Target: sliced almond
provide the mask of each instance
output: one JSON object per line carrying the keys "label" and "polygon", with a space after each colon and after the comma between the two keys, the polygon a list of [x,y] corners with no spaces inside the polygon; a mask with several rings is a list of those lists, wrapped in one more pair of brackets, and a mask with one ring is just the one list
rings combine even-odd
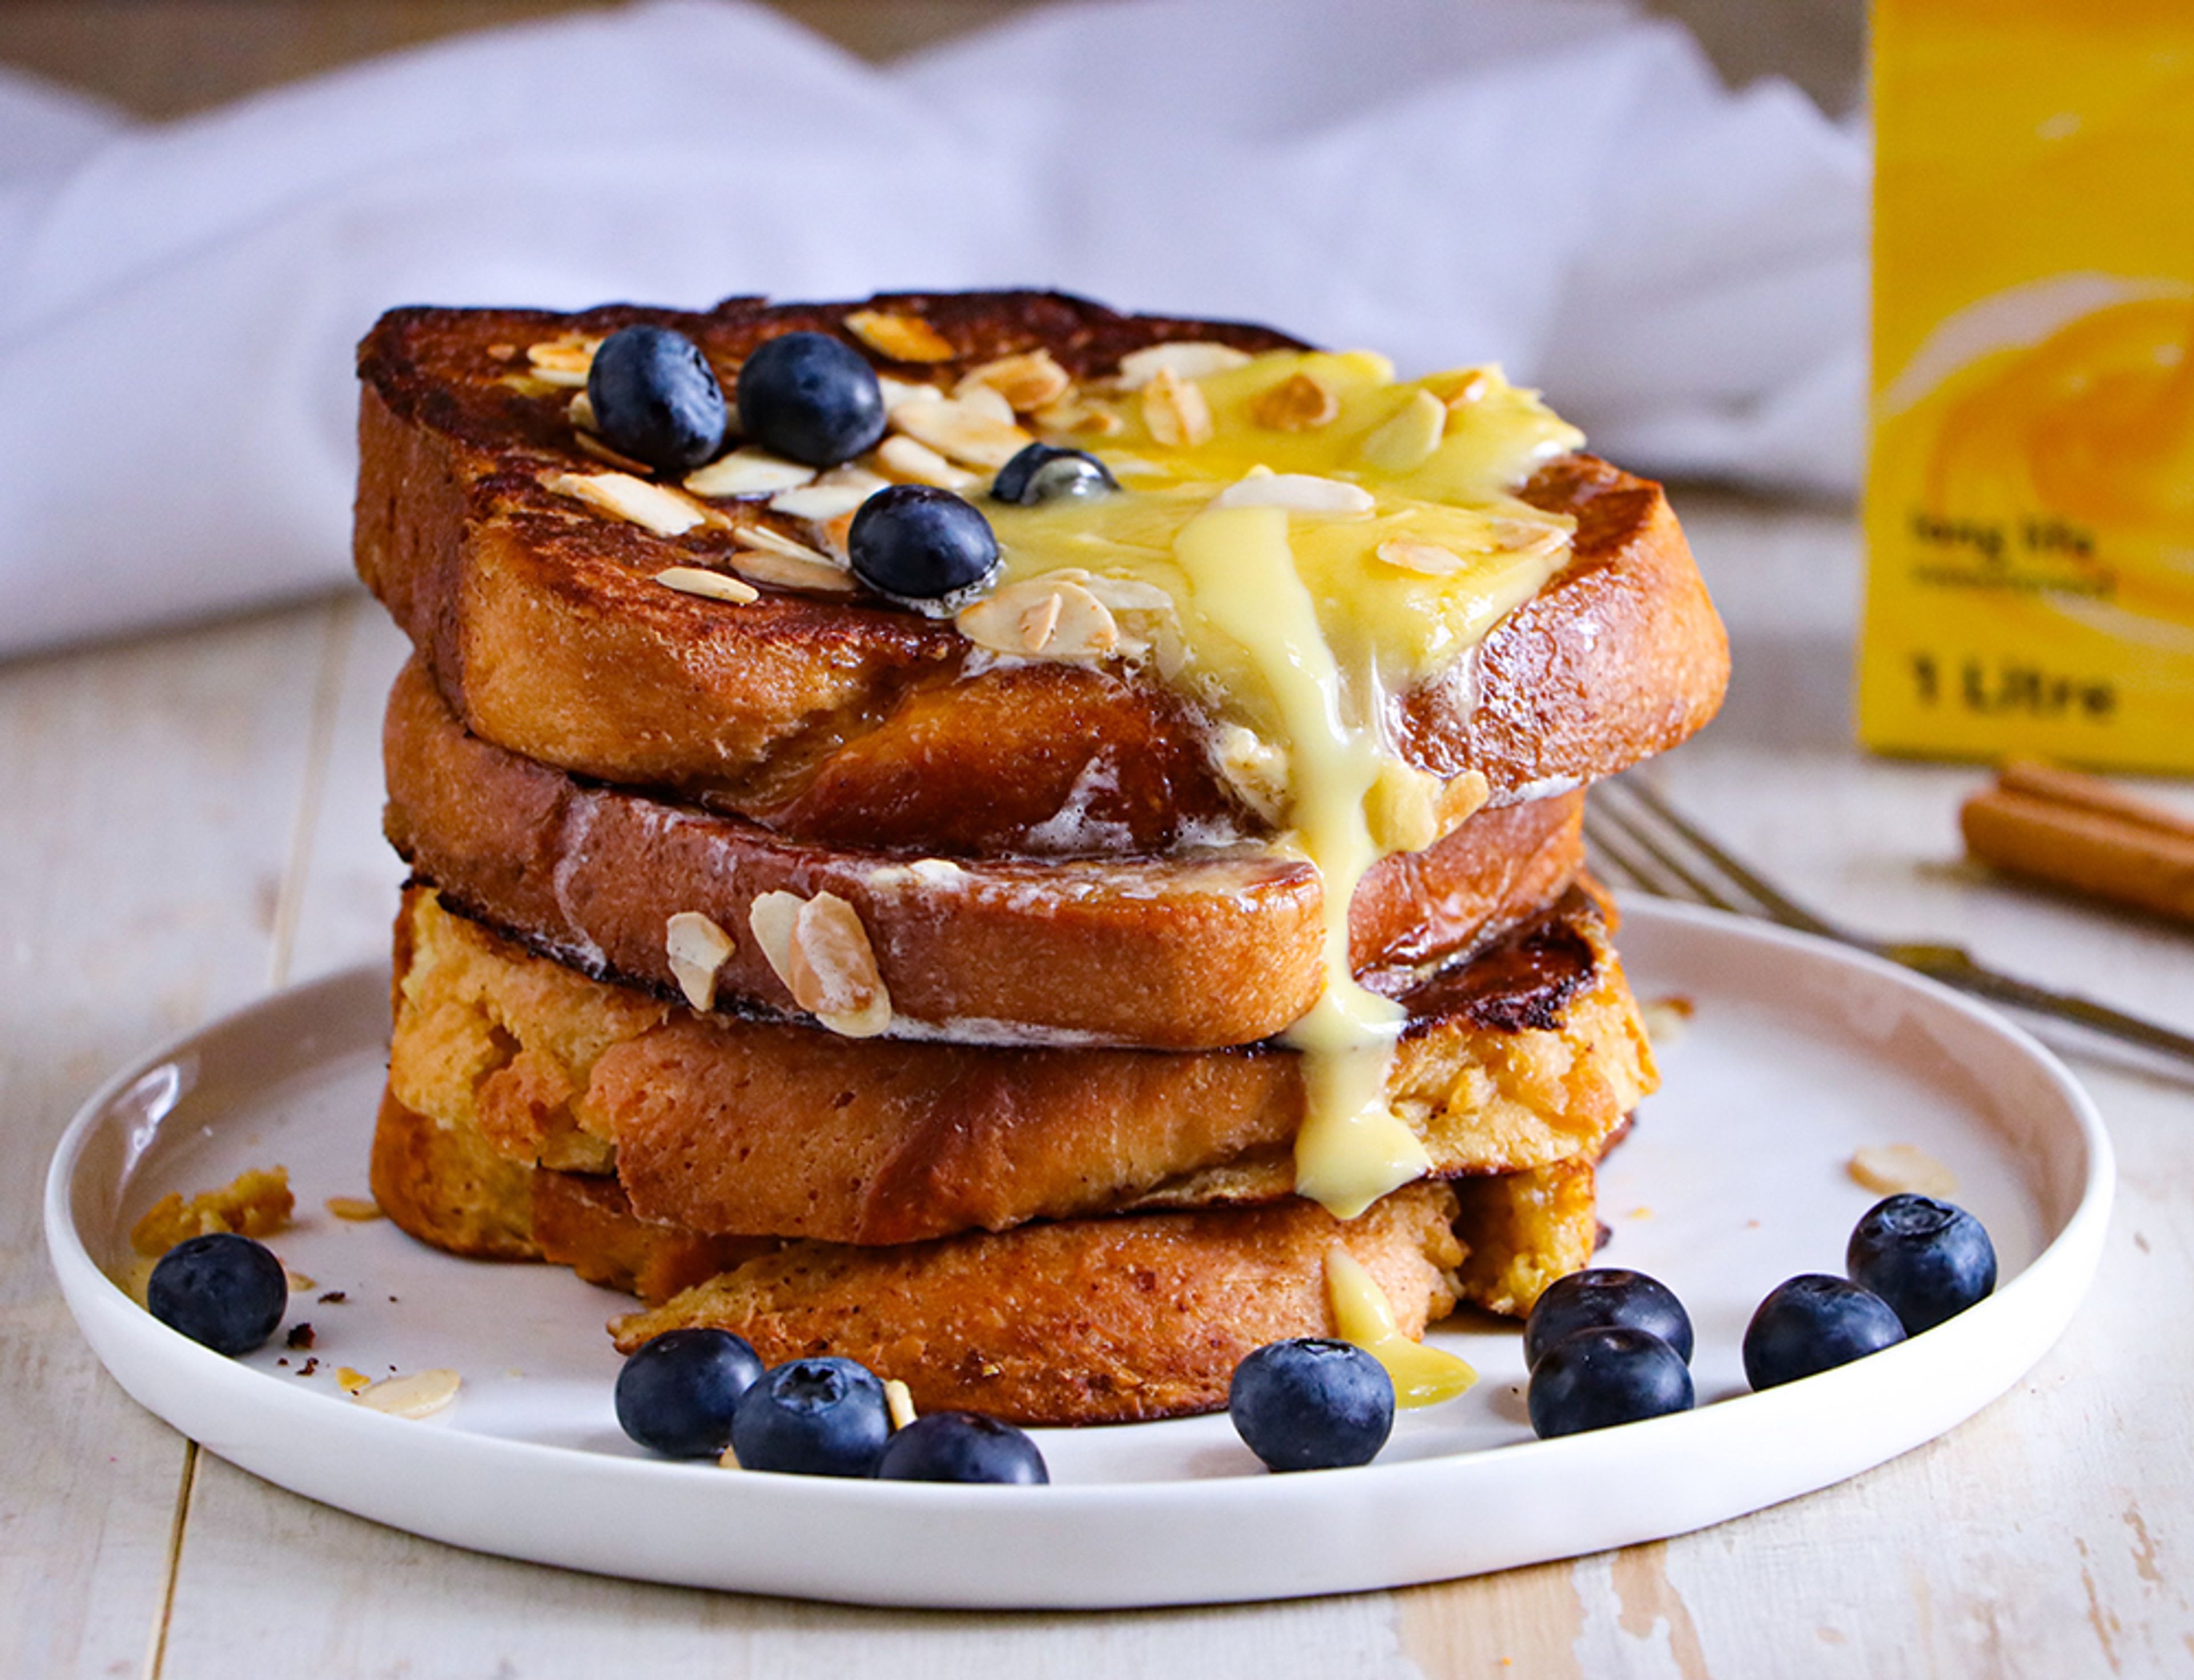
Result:
{"label": "sliced almond", "polygon": [[1514,518],[1497,518],[1491,522],[1494,536],[1506,553],[1529,555],[1543,555],[1558,550],[1571,542],[1571,531],[1566,525]]}
{"label": "sliced almond", "polygon": [[1441,802],[1445,786],[1440,778],[1397,760],[1382,764],[1364,802],[1367,823],[1372,840],[1382,852],[1414,852],[1430,846],[1442,834]]}
{"label": "sliced almond", "polygon": [[686,475],[682,486],[692,495],[717,498],[730,498],[779,492],[811,483],[817,476],[816,469],[757,448],[748,447],[736,450]]}
{"label": "sliced almond", "polygon": [[1267,821],[1277,823],[1283,818],[1289,800],[1289,754],[1284,745],[1269,742],[1243,725],[1228,722],[1215,731],[1212,742],[1212,757],[1222,776],[1245,804]]}
{"label": "sliced almond", "polygon": [[829,556],[767,525],[750,525],[738,527],[734,533],[735,540],[743,547],[810,564],[830,566],[833,564]]}
{"label": "sliced almond", "polygon": [[1906,1144],[1862,1147],[1854,1153],[1847,1166],[1850,1177],[1861,1185],[1881,1194],[1911,1193],[1936,1197],[1945,1197],[1956,1194],[1960,1183],[1955,1173],[1945,1164],[1915,1145]]}
{"label": "sliced almond", "polygon": [[651,470],[646,464],[617,450],[592,431],[575,429],[574,441],[582,451],[627,474],[645,474]]}
{"label": "sliced almond", "polygon": [[824,524],[858,510],[875,490],[851,485],[811,485],[785,491],[772,496],[767,504],[772,512]]}
{"label": "sliced almond", "polygon": [[1116,382],[1122,390],[1134,391],[1144,388],[1161,372],[1169,372],[1180,379],[1193,380],[1241,366],[1251,358],[1247,353],[1232,347],[1211,341],[1179,341],[1154,346],[1129,354],[1121,360]]}
{"label": "sliced almond", "polygon": [[923,382],[904,381],[887,374],[879,372],[877,379],[887,414],[905,402],[940,400],[945,394],[935,386]]}
{"label": "sliced almond", "polygon": [[955,618],[956,627],[969,639],[991,651],[1021,657],[1065,661],[1100,657],[1120,645],[1120,633],[1111,611],[1090,588],[1081,583],[1054,576],[1026,580],[1008,586],[962,610]]}
{"label": "sliced almond", "polygon": [[1500,370],[1491,367],[1471,367],[1427,378],[1423,383],[1441,400],[1450,415],[1459,413],[1479,402],[1501,380]]}
{"label": "sliced almond", "polygon": [[1261,393],[1250,405],[1250,417],[1258,425],[1270,429],[1294,433],[1316,429],[1330,422],[1338,415],[1340,404],[1336,393],[1310,374],[1298,371]]}
{"label": "sliced almond", "polygon": [[970,488],[980,481],[979,475],[953,465],[942,455],[910,436],[898,435],[886,438],[874,453],[877,463],[900,482],[910,482],[958,490]]}
{"label": "sliced almond", "polygon": [[1244,477],[1220,493],[1210,505],[1217,508],[1275,507],[1294,513],[1333,517],[1368,515],[1376,508],[1376,498],[1363,487],[1341,480],[1307,474],[1257,473]]}
{"label": "sliced almond", "polygon": [[1167,447],[1192,447],[1206,442],[1214,435],[1215,425],[1209,403],[1200,387],[1168,366],[1160,366],[1142,387],[1142,412],[1145,423],[1154,440]]}
{"label": "sliced almond", "polygon": [[453,1403],[462,1382],[457,1370],[437,1368],[417,1373],[394,1376],[373,1383],[351,1395],[354,1402],[367,1408],[407,1419],[421,1419],[439,1412]]}
{"label": "sliced almond", "polygon": [[950,360],[957,353],[951,343],[927,322],[917,316],[861,310],[845,318],[845,327],[870,348],[889,359],[903,362],[929,363]]}
{"label": "sliced almond", "polygon": [[338,1219],[353,1223],[371,1222],[385,1216],[377,1202],[370,1197],[357,1197],[347,1195],[336,1195],[326,1198],[325,1205],[328,1212]]}
{"label": "sliced almond", "polygon": [[532,376],[547,385],[583,389],[587,384],[591,363],[600,341],[578,335],[568,335],[529,346],[526,354]]}
{"label": "sliced almond", "polygon": [[1114,435],[1125,429],[1125,421],[1110,405],[1067,397],[1037,410],[1031,417],[1046,430],[1094,437]]}
{"label": "sliced almond", "polygon": [[1016,417],[1013,406],[1001,393],[986,385],[977,383],[956,389],[952,400],[961,403],[979,414],[1008,425],[1015,424]]}
{"label": "sliced almond", "polygon": [[842,566],[828,559],[807,559],[762,550],[742,549],[730,556],[728,562],[744,576],[773,587],[836,593],[850,593],[855,587],[854,580]]}
{"label": "sliced almond", "polygon": [[1444,432],[1447,407],[1428,390],[1416,390],[1401,409],[1365,438],[1361,448],[1362,457],[1371,464],[1391,472],[1408,472],[1422,464],[1436,450]]}
{"label": "sliced almond", "polygon": [[589,393],[582,389],[572,396],[566,408],[567,418],[576,429],[590,434],[597,433],[599,428]]}
{"label": "sliced almond", "polygon": [[744,581],[699,567],[673,566],[654,574],[652,581],[677,593],[740,605],[759,599],[759,592]]}
{"label": "sliced almond", "polygon": [[903,433],[962,464],[996,470],[1035,439],[1022,428],[963,403],[943,399],[906,403],[891,411],[890,423]]}
{"label": "sliced almond", "polygon": [[892,1018],[889,996],[877,967],[867,932],[852,903],[828,892],[803,902],[790,892],[774,892],[759,896],[750,911],[750,925],[767,960],[797,1005],[834,1031],[850,1037],[870,1037],[883,1031]]}
{"label": "sliced almond", "polygon": [[1439,545],[1408,538],[1390,538],[1378,544],[1374,553],[1379,560],[1398,569],[1429,576],[1451,576],[1467,564],[1467,557]]}
{"label": "sliced almond", "polygon": [[720,925],[703,912],[682,911],[672,915],[666,922],[665,950],[668,963],[685,996],[695,1010],[705,1012],[714,1007],[716,976],[734,949],[733,941]]}
{"label": "sliced almond", "polygon": [[955,387],[954,396],[965,399],[972,387],[988,388],[998,393],[1015,412],[1031,412],[1060,399],[1071,387],[1071,377],[1046,349],[989,360],[969,371]]}
{"label": "sliced almond", "polygon": [[618,471],[589,475],[554,471],[539,480],[550,491],[575,498],[598,510],[639,525],[661,536],[676,536],[706,522],[707,516],[697,505],[673,490]]}
{"label": "sliced almond", "polygon": [[905,1428],[916,1420],[916,1413],[910,1390],[904,1381],[895,1379],[886,1379],[882,1385],[891,1426],[895,1431]]}

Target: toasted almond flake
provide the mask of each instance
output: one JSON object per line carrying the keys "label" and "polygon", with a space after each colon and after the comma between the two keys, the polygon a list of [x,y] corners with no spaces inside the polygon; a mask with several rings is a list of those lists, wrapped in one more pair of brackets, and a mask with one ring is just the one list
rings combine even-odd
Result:
{"label": "toasted almond flake", "polygon": [[857,513],[846,514],[818,525],[818,530],[820,539],[835,563],[842,566],[850,566],[850,530]]}
{"label": "toasted almond flake", "polygon": [[582,334],[568,333],[555,338],[538,341],[527,347],[527,359],[536,369],[587,372],[601,341]]}
{"label": "toasted almond flake", "polygon": [[732,451],[686,475],[682,486],[692,495],[718,499],[777,493],[806,485],[817,478],[816,469],[757,448],[745,447]]}
{"label": "toasted almond flake", "polygon": [[576,429],[589,433],[598,433],[599,428],[590,395],[583,389],[572,396],[566,408],[567,417]]}
{"label": "toasted almond flake", "polygon": [[1374,553],[1381,562],[1404,571],[1430,576],[1450,576],[1466,565],[1466,557],[1439,545],[1407,538],[1390,538],[1378,544]]}
{"label": "toasted almond flake", "polygon": [[442,1411],[454,1402],[462,1381],[455,1369],[434,1368],[417,1373],[388,1377],[353,1394],[354,1402],[370,1409],[406,1419],[422,1419]]}
{"label": "toasted almond flake", "polygon": [[971,385],[964,384],[956,389],[952,399],[987,417],[1008,425],[1014,424],[1017,419],[1013,406],[1001,393],[990,386],[979,383]]}
{"label": "toasted almond flake", "polygon": [[683,594],[742,605],[759,599],[759,592],[748,583],[718,572],[698,567],[675,566],[653,574],[653,582]]}
{"label": "toasted almond flake", "polygon": [[1372,838],[1382,853],[1418,851],[1431,845],[1441,834],[1440,806],[1444,784],[1440,778],[1397,760],[1382,763],[1365,800],[1367,823]]}
{"label": "toasted almond flake", "polygon": [[1140,579],[1123,579],[1103,575],[1083,575],[1071,580],[1082,582],[1101,603],[1114,611],[1146,611],[1171,613],[1176,609],[1174,597],[1162,587]]}
{"label": "toasted almond flake", "polygon": [[962,610],[955,618],[956,628],[969,639],[994,651],[1023,657],[1059,660],[1096,658],[1117,647],[1120,639],[1117,624],[1105,605],[1087,586],[1054,575],[1012,583]]}
{"label": "toasted almond flake", "polygon": [[575,429],[574,441],[582,451],[623,472],[635,475],[646,473],[651,470],[646,464],[617,450],[592,432]]}
{"label": "toasted almond flake", "polygon": [[706,1012],[714,1006],[716,976],[734,949],[733,941],[721,926],[704,913],[683,910],[667,918],[664,950],[669,967],[686,999],[695,1010]]}
{"label": "toasted almond flake", "polygon": [[935,386],[929,383],[901,380],[888,374],[879,372],[877,380],[887,414],[906,402],[940,400],[945,394]]}
{"label": "toasted almond flake", "polygon": [[1481,400],[1501,377],[1498,368],[1476,367],[1462,369],[1447,375],[1435,376],[1423,382],[1441,399],[1450,415],[1459,413]]}
{"label": "toasted almond flake", "polygon": [[1269,429],[1294,433],[1316,429],[1328,424],[1339,414],[1339,399],[1334,392],[1309,373],[1297,371],[1261,393],[1250,405],[1250,416],[1256,424]]}
{"label": "toasted almond flake", "polygon": [[1000,395],[1015,412],[1030,412],[1063,398],[1071,387],[1071,377],[1046,349],[1042,349],[989,360],[969,371],[956,386],[954,394],[964,399],[973,387],[987,388]]}
{"label": "toasted almond flake", "polygon": [[720,1467],[727,1470],[737,1471],[743,1468],[738,1460],[734,1448],[727,1444],[716,1461]]}
{"label": "toasted almond flake", "polygon": [[589,474],[555,472],[543,475],[540,481],[550,491],[572,497],[593,507],[640,525],[662,536],[676,536],[705,522],[706,516],[698,506],[672,490],[621,472]]}
{"label": "toasted almond flake", "polygon": [[1436,450],[1444,432],[1447,408],[1428,391],[1418,389],[1396,413],[1365,438],[1361,448],[1362,457],[1373,465],[1392,472],[1408,472],[1422,464]]}
{"label": "toasted almond flake", "polygon": [[529,370],[515,371],[500,376],[495,383],[530,398],[539,398],[549,396],[562,387],[545,381]]}
{"label": "toasted almond flake", "polygon": [[585,369],[569,370],[537,364],[531,369],[531,376],[540,384],[556,388],[575,388],[583,390],[588,383],[588,374]]}
{"label": "toasted almond flake", "polygon": [[285,1278],[288,1288],[292,1293],[305,1293],[317,1288],[317,1282],[311,1276],[285,1267]]}
{"label": "toasted almond flake", "polygon": [[1220,493],[1209,505],[1214,507],[1278,507],[1294,513],[1337,517],[1369,515],[1376,505],[1374,496],[1363,487],[1341,480],[1309,474],[1258,473],[1246,476]]}
{"label": "toasted almond flake", "polygon": [[1243,365],[1251,358],[1246,353],[1228,346],[1211,341],[1180,341],[1153,346],[1123,358],[1116,381],[1122,390],[1134,391],[1144,388],[1161,372],[1169,372],[1183,380],[1194,380]]}
{"label": "toasted almond flake", "polygon": [[1863,1147],[1854,1152],[1847,1167],[1850,1177],[1864,1187],[1882,1194],[1911,1193],[1936,1197],[1954,1195],[1959,1189],[1959,1179],[1948,1166],[1918,1147],[1909,1143]]}
{"label": "toasted almond flake", "polygon": [[1571,537],[1569,529],[1565,525],[1515,518],[1497,518],[1491,522],[1493,535],[1505,552],[1526,555],[1543,555],[1565,546]]}
{"label": "toasted almond flake", "polygon": [[979,482],[979,475],[953,465],[942,455],[910,436],[899,435],[887,438],[875,451],[876,462],[899,480],[958,490],[968,489]]}
{"label": "toasted almond flake", "polygon": [[1153,439],[1167,447],[1194,447],[1208,441],[1214,435],[1215,425],[1209,403],[1199,387],[1185,379],[1169,366],[1160,366],[1141,388],[1143,420]]}
{"label": "toasted almond flake", "polygon": [[1114,435],[1125,429],[1124,419],[1109,405],[1069,398],[1038,409],[1031,416],[1037,423],[1048,430],[1093,437]]}
{"label": "toasted almond flake", "polygon": [[520,353],[519,347],[512,343],[498,342],[487,346],[486,353],[491,358],[507,361],[515,358]]}
{"label": "toasted almond flake", "polygon": [[875,311],[859,311],[845,318],[846,328],[870,348],[887,358],[902,362],[928,363],[951,360],[956,353],[953,345],[920,317]]}
{"label": "toasted almond flake", "polygon": [[810,564],[830,566],[832,563],[827,555],[767,525],[750,525],[740,526],[734,533],[735,540],[743,547]]}
{"label": "toasted almond flake", "polygon": [[383,1213],[378,1203],[370,1197],[336,1195],[326,1198],[325,1205],[328,1212],[338,1219],[353,1223],[370,1222],[383,1218]]}
{"label": "toasted almond flake", "polygon": [[807,485],[774,495],[767,504],[772,512],[823,524],[857,510],[875,491],[855,485]]}
{"label": "toasted almond flake", "polygon": [[882,1385],[892,1428],[895,1431],[905,1428],[916,1420],[916,1413],[910,1389],[904,1381],[895,1379],[886,1379]]}
{"label": "toasted almond flake", "polygon": [[912,401],[892,410],[889,421],[899,431],[959,463],[996,470],[1035,439],[1018,425],[1000,420],[964,403],[948,400]]}
{"label": "toasted almond flake", "polygon": [[372,1385],[373,1379],[348,1366],[337,1368],[334,1374],[336,1383],[346,1393],[354,1396]]}
{"label": "toasted almond flake", "polygon": [[790,892],[775,892],[758,896],[750,910],[750,926],[764,955],[796,1004],[835,1032],[851,1037],[874,1036],[889,1025],[892,1006],[865,929],[852,903],[828,892],[803,902]]}
{"label": "toasted almond flake", "polygon": [[801,559],[763,550],[741,549],[729,557],[728,562],[744,576],[772,587],[829,593],[850,593],[855,587],[854,580],[842,566],[828,559]]}
{"label": "toasted almond flake", "polygon": [[1249,806],[1269,822],[1278,823],[1284,814],[1289,798],[1289,755],[1285,746],[1269,742],[1243,725],[1227,722],[1213,733],[1211,755],[1222,777]]}

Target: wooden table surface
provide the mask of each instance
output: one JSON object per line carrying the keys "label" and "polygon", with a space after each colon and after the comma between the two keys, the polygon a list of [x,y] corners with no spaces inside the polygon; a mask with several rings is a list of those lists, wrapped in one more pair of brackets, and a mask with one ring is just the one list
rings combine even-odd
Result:
{"label": "wooden table surface", "polygon": [[[1363,1676],[2100,1675],[2194,1672],[2194,1080],[2132,1058],[2076,1046],[2074,1065],[2100,1104],[2121,1155],[2119,1207],[2095,1292],[2065,1338],[2015,1390],[1946,1437],[1840,1488],[1675,1540],[1461,1583],[1302,1603],[1083,1617],[861,1611],[635,1585],[474,1556],[411,1538],[278,1491],[198,1451],[123,1396],[78,1339],[51,1282],[37,1218],[43,1164],[72,1110],[107,1071],[149,1043],[289,983],[383,955],[399,867],[378,839],[380,702],[402,649],[376,606],[353,593],[236,621],[0,667],[1,1110],[18,1159],[0,1204],[0,1675],[556,1676],[599,1671],[797,1677]],[[1799,892],[1881,930],[1964,938],[1987,960],[2194,1028],[2194,943],[2185,933],[2002,888],[1956,865],[1953,811],[1973,771],[1864,760],[1850,747],[1848,664],[1858,588],[1856,530],[1847,513],[1693,491],[1678,502],[1734,634],[1738,675],[1724,718],[1666,768],[1670,791]],[[374,46],[540,4],[278,6],[222,0],[121,4],[0,0],[0,57],[76,77],[159,114]],[[995,14],[996,0],[910,7],[818,0],[801,9],[872,54]],[[1827,43],[1806,74],[1831,97],[1848,83],[1847,3],[1796,7]],[[1701,3],[1690,14],[1741,20],[1759,9]],[[1758,51],[1741,32],[1716,49],[1726,65]]]}

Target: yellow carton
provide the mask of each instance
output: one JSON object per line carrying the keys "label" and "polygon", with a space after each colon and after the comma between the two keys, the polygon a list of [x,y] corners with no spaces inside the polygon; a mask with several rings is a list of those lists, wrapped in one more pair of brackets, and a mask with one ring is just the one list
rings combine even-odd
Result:
{"label": "yellow carton", "polygon": [[1871,446],[1865,520],[1869,573],[1859,674],[1859,732],[1880,750],[1991,759],[2015,752],[2126,768],[2194,771],[2194,0],[1877,0],[1874,14],[1876,161]]}

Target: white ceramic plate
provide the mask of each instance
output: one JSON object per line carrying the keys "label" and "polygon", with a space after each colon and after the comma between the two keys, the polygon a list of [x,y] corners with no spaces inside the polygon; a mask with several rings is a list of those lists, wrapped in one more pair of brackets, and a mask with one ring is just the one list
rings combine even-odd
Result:
{"label": "white ceramic plate", "polygon": [[[268,1000],[144,1058],[95,1094],[64,1137],[47,1184],[49,1246],[69,1304],[99,1357],[135,1399],[221,1456],[290,1489],[416,1534],[494,1553],[640,1579],[847,1601],[957,1607],[1109,1607],[1255,1599],[1393,1586],[1511,1567],[1680,1534],[1830,1484],[1937,1436],[2007,1390],[2061,1333],[2093,1274],[2111,1199],[2111,1151],[2091,1104],[2055,1058],[1996,1015],[1870,957],[1705,912],[1633,904],[1621,942],[1639,995],[1691,1000],[1691,1030],[1663,1056],[1664,1085],[1600,1175],[1606,1261],[1655,1273],[1684,1298],[1697,1325],[1698,1410],[1617,1430],[1539,1443],[1525,1421],[1519,1337],[1487,1319],[1437,1336],[1478,1364],[1485,1379],[1459,1401],[1406,1415],[1374,1466],[1275,1477],[1261,1472],[1222,1418],[1040,1435],[1054,1484],[1037,1489],[858,1482],[742,1473],[650,1459],[620,1436],[610,1400],[617,1361],[600,1327],[624,1302],[554,1269],[463,1262],[421,1247],[387,1223],[343,1224],[324,1212],[326,1196],[365,1194],[368,1141],[384,1070],[386,973],[362,969]],[[1858,1146],[1912,1143],[1950,1166],[2000,1251],[1998,1293],[1958,1319],[1880,1355],[1758,1396],[1744,1391],[1738,1345],[1753,1305],[1788,1275],[1839,1270],[1849,1228],[1874,1198],[1844,1171]],[[291,1322],[311,1322],[316,1367],[277,1342],[243,1361],[220,1357],[158,1325],[109,1280],[129,1263],[128,1228],[160,1193],[221,1184],[247,1165],[289,1167],[301,1216],[276,1247],[318,1289],[292,1297]],[[448,1365],[465,1377],[457,1405],[425,1422],[387,1417],[348,1402],[332,1377],[345,1364],[371,1376]]]}

